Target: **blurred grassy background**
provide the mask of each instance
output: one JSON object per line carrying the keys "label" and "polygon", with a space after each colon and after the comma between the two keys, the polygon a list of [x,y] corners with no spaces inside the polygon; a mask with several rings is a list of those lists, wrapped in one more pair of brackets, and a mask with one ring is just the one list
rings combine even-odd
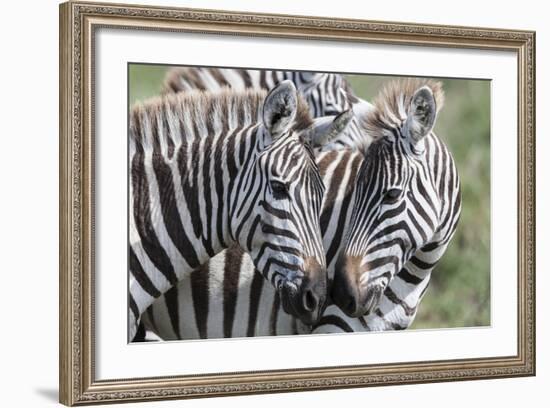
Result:
{"label": "blurred grassy background", "polygon": [[[452,153],[459,171],[462,187],[462,212],[457,231],[447,251],[433,273],[430,286],[419,308],[418,314],[412,328],[435,328],[485,326],[490,324],[490,82],[485,80],[441,79],[445,93],[445,104],[438,117],[435,129],[436,133],[445,142]],[[131,64],[129,68],[129,106],[136,102],[159,94],[167,66]],[[369,101],[377,94],[383,84],[396,77],[368,75],[346,75],[357,95]]]}

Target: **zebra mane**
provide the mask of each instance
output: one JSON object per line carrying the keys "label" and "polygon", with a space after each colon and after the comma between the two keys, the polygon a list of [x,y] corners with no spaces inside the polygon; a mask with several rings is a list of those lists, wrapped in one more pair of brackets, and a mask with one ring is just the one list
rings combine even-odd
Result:
{"label": "zebra mane", "polygon": [[441,82],[428,79],[416,78],[409,78],[405,80],[398,80],[392,81],[385,86],[375,99],[373,105],[375,107],[360,119],[360,124],[363,130],[374,140],[378,140],[382,138],[392,129],[406,119],[408,107],[410,106],[411,100],[417,90],[427,85],[431,90],[434,96],[437,113],[442,108],[444,101],[444,94]]}
{"label": "zebra mane", "polygon": [[[196,90],[187,92],[172,93],[150,99],[136,104],[132,107],[130,115],[130,138],[139,143],[146,143],[151,142],[142,138],[158,137],[156,132],[162,132],[166,138],[169,134],[172,143],[178,144],[174,138],[184,137],[198,133],[201,137],[207,133],[218,133],[231,128],[249,126],[262,121],[262,108],[267,92],[262,90],[247,90],[236,92],[227,87],[218,92],[213,93]],[[296,130],[304,130],[313,124],[307,105],[302,98],[298,98],[297,112],[293,127]]]}

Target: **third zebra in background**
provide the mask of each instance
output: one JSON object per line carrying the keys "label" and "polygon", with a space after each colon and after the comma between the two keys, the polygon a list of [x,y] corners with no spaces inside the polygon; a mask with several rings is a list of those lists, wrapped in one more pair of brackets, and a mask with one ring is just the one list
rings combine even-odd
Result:
{"label": "third zebra in background", "polygon": [[231,68],[197,67],[180,67],[169,70],[164,83],[164,93],[188,92],[197,89],[210,92],[218,92],[226,87],[236,91],[241,91],[247,89],[261,89],[270,90],[283,81],[288,80],[292,81],[308,105],[312,118],[334,116],[351,109],[354,114],[346,129],[322,149],[326,151],[342,148],[353,148],[366,147],[370,142],[369,135],[365,135],[359,124],[359,119],[372,109],[372,104],[356,96],[349,83],[343,75],[335,73],[329,73],[298,71],[262,70]]}

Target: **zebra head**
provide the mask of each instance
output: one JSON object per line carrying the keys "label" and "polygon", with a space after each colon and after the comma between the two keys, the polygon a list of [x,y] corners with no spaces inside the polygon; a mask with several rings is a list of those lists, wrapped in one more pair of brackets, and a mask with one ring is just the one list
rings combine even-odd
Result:
{"label": "zebra head", "polygon": [[313,146],[325,143],[342,128],[342,123],[350,119],[345,115],[337,116],[331,124],[323,120],[315,122],[310,119],[307,106],[298,96],[295,86],[291,81],[283,81],[266,96],[262,111],[262,123],[258,131],[258,143],[256,153],[242,178],[242,182],[237,194],[241,201],[234,208],[231,221],[234,238],[245,251],[249,252],[257,269],[277,288],[284,310],[300,319],[306,324],[312,324],[318,319],[324,307],[327,296],[327,275],[319,221],[324,187],[312,150]]}
{"label": "zebra head", "polygon": [[362,124],[365,130],[374,140],[364,151],[365,159],[359,172],[356,185],[356,196],[346,242],[338,257],[331,295],[335,303],[349,316],[358,317],[373,312],[388,284],[410,259],[413,265],[429,264],[425,260],[414,262],[420,251],[438,247],[441,240],[448,238],[449,230],[454,230],[459,215],[446,216],[459,205],[459,182],[451,155],[442,143],[432,132],[438,110],[442,107],[443,95],[440,82],[410,80],[403,82],[395,82],[387,86],[375,102],[374,109],[367,114]]}

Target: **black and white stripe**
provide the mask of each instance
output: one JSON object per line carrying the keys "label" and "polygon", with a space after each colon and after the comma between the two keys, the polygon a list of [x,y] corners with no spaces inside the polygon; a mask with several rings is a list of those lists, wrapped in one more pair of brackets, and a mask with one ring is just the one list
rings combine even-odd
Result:
{"label": "black and white stripe", "polygon": [[[366,330],[387,330],[407,328],[413,321],[420,301],[428,286],[432,271],[444,253],[456,229],[459,218],[461,201],[459,177],[451,154],[443,143],[433,132],[436,116],[443,103],[443,94],[439,83],[423,80],[410,80],[389,84],[375,103],[375,110],[368,115],[364,123],[365,129],[376,139],[365,151],[365,159],[358,178],[354,208],[346,244],[339,256],[331,296],[336,304],[349,316],[359,317],[352,328],[362,327]],[[332,308],[322,317],[336,322],[339,312],[332,314]]]}
{"label": "black and white stripe", "polygon": [[309,137],[323,139],[290,81],[281,83],[266,96],[266,92],[251,92],[210,94],[199,92],[166,96],[134,107],[130,115],[129,150],[130,181],[129,238],[129,338],[133,340],[140,316],[156,299],[185,278],[195,283],[210,278],[204,274],[194,272],[198,267],[230,245],[239,245],[251,255],[255,266],[278,291],[284,310],[311,324],[318,318],[325,302],[327,281],[319,221],[324,187],[309,144]]}
{"label": "black and white stripe", "polygon": [[269,90],[286,80],[292,81],[307,103],[312,117],[335,116],[342,112],[352,109],[355,114],[347,127],[325,150],[331,150],[344,147],[353,148],[367,145],[370,141],[360,127],[358,118],[364,115],[373,108],[370,103],[357,97],[346,79],[341,74],[312,72],[265,70],[198,67],[172,68],[167,75],[164,87],[164,93],[185,92],[198,89],[212,92],[216,92],[227,87],[237,91],[248,89],[262,89]]}
{"label": "black and white stripe", "polygon": [[[389,281],[371,313],[357,314],[357,318],[348,317],[334,305],[328,307],[313,332],[320,333],[375,330],[393,330],[407,328],[414,318],[418,305],[428,285],[430,274],[449,243],[457,224],[460,207],[459,183],[452,157],[443,144],[431,131],[433,124],[414,124],[411,120],[425,120],[427,113],[414,107],[423,100],[412,96],[423,96],[427,85],[433,97],[433,121],[435,121],[435,111],[441,107],[441,92],[438,85],[428,82],[411,82],[396,84],[383,94],[377,105],[378,110],[365,119],[366,130],[377,136],[377,144],[352,158],[345,152],[321,154],[317,159],[326,186],[321,223],[329,273],[335,265],[336,254],[343,243],[350,247],[363,236],[351,230],[348,239],[344,239],[348,225],[355,225],[356,231],[367,231],[377,241],[372,251],[378,255],[369,265],[383,265],[386,261],[400,272],[387,277],[383,272],[381,277]],[[207,265],[210,276],[218,275],[217,289],[210,285],[210,303],[224,303],[224,310],[214,308],[206,317],[208,330],[199,334],[195,327],[206,316],[196,314],[196,308],[190,301],[193,291],[178,297],[177,306],[161,299],[147,312],[148,327],[164,339],[218,337],[306,333],[311,330],[280,310],[274,291],[257,284],[252,264],[238,251],[231,256],[240,258],[240,271],[235,271],[236,263],[223,261]],[[374,187],[386,184],[385,193],[400,180],[414,186],[405,205],[394,202],[389,208],[387,199],[369,200],[378,190]],[[404,131],[417,132],[417,128],[426,133],[423,148],[416,142],[413,149],[398,147],[388,154],[389,141],[397,134],[401,135],[398,140],[405,139]],[[403,268],[395,264],[393,251],[411,237],[419,238],[403,256]],[[365,207],[378,213],[374,226],[358,228],[362,216],[369,220]],[[425,230],[421,233],[400,235],[396,232],[402,225],[404,231],[412,231],[419,226],[433,225],[432,232]],[[234,299],[241,299],[237,312],[226,313],[225,304],[236,304]],[[400,112],[407,112],[413,118],[402,117],[396,126],[390,126]],[[337,274],[332,295],[337,299],[341,278]],[[390,224],[400,212],[402,217],[396,224]],[[429,221],[425,214],[441,214]],[[220,325],[215,323],[217,319],[223,319],[223,333]],[[354,208],[352,224],[348,220]],[[167,319],[167,310],[172,314],[171,320]],[[415,214],[423,214],[420,222]],[[177,320],[180,329],[173,329]],[[354,196],[356,190],[361,192],[361,196]],[[349,299],[348,293],[344,293],[344,300]],[[402,195],[390,199],[398,201]],[[431,213],[434,206],[440,209]],[[425,89],[418,95],[414,92]]]}
{"label": "black and white stripe", "polygon": [[[255,336],[268,335],[295,334],[309,332],[311,328],[283,311],[277,291],[271,286],[257,273],[249,255],[243,252],[241,248],[233,246],[210,260],[191,275],[191,279],[183,280],[154,303],[142,317],[147,329],[165,340]],[[350,216],[354,200],[353,189],[358,172],[364,157],[359,151],[341,150],[318,153],[317,162],[326,188],[320,222],[327,262],[329,270],[334,269],[340,243],[344,241],[345,227]],[[202,278],[208,276],[209,280]]]}

